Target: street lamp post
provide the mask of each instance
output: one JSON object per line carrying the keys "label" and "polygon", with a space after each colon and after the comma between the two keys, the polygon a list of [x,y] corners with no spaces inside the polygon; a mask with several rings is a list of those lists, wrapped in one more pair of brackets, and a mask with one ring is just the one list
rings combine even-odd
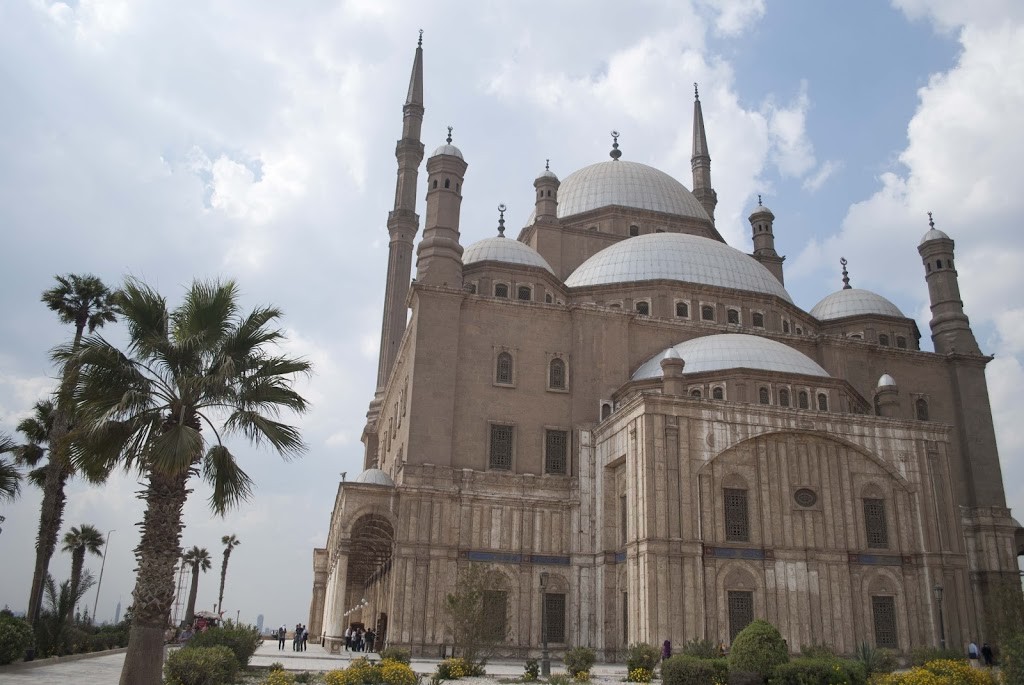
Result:
{"label": "street lamp post", "polygon": [[542,654],[541,665],[541,672],[542,676],[546,677],[550,676],[550,660],[548,646],[548,638],[546,620],[546,591],[548,580],[548,573],[543,571],[540,575],[541,601],[542,606],[541,619]]}
{"label": "street lamp post", "polygon": [[942,602],[944,589],[941,585],[937,584],[933,588],[934,596],[935,596],[938,608],[940,636],[940,647],[945,649],[946,645],[944,622],[943,607]]}
{"label": "street lamp post", "polygon": [[96,615],[100,593],[108,547],[111,534],[117,530],[111,528],[107,533],[104,545],[104,551],[101,564],[101,569],[97,585],[97,589],[94,604],[94,608],[92,616],[93,622],[97,622]]}

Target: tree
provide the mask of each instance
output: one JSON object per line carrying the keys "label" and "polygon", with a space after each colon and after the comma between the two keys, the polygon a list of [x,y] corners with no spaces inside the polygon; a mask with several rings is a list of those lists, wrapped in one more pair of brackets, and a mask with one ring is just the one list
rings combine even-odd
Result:
{"label": "tree", "polygon": [[223,557],[220,580],[220,584],[217,609],[218,613],[222,613],[222,603],[226,577],[226,571],[231,553],[234,547],[238,546],[240,542],[234,534],[222,536],[222,543],[225,547],[223,553]]}
{"label": "tree", "polygon": [[44,584],[47,607],[40,613],[35,629],[37,652],[40,657],[58,656],[72,653],[74,632],[71,618],[75,607],[95,583],[90,573],[86,570],[81,577],[77,591],[73,590],[71,580],[64,581],[58,586],[49,574]]}
{"label": "tree", "polygon": [[209,570],[212,565],[212,561],[208,551],[204,548],[200,548],[194,546],[182,556],[182,562],[191,565],[192,569],[191,585],[185,618],[185,625],[191,625],[193,621],[200,571],[205,572]]}
{"label": "tree", "polygon": [[283,409],[302,414],[307,408],[306,400],[292,387],[295,376],[311,372],[308,361],[277,354],[285,334],[273,326],[282,314],[277,308],[262,307],[241,315],[236,284],[193,282],[180,306],[169,310],[166,299],[140,281],[129,278],[120,292],[119,302],[130,338],[125,352],[95,334],[82,339],[80,349],[65,348],[59,355],[78,369],[73,396],[82,428],[80,441],[73,442],[73,458],[122,466],[146,479],[140,497],[146,503],[136,555],[137,570],[129,644],[120,681],[123,685],[156,684],[161,680],[163,636],[174,597],[176,568],[181,558],[182,510],[189,492],[188,480],[196,472],[213,488],[208,504],[219,516],[251,495],[252,482],[223,438],[236,434],[257,446],[267,444],[287,459],[305,450],[298,429],[276,420]]}
{"label": "tree", "polygon": [[100,531],[90,524],[83,524],[79,527],[73,527],[64,535],[62,551],[71,553],[72,557],[70,588],[72,595],[77,595],[80,585],[86,553],[90,553],[101,557],[105,540]]}
{"label": "tree", "polygon": [[[0,458],[0,502],[13,502],[20,495],[20,485],[22,478],[22,474],[15,461],[9,461],[4,458]],[[14,453],[18,445],[7,435],[0,433],[0,454]],[[0,524],[6,519],[0,514]]]}
{"label": "tree", "polygon": [[[49,564],[56,547],[66,501],[64,489],[67,481],[74,473],[68,454],[68,437],[73,423],[69,394],[75,378],[74,366],[65,362],[61,374],[61,381],[51,427],[46,436],[50,450],[45,476],[39,526],[36,543],[36,558],[26,618],[34,624],[40,610]],[[96,276],[69,274],[65,276],[56,276],[57,286],[45,291],[41,298],[48,308],[57,313],[61,322],[75,325],[75,334],[69,349],[77,350],[86,330],[91,334],[105,324],[116,321],[118,310],[113,293]]]}
{"label": "tree", "polygon": [[477,564],[471,564],[459,571],[455,580],[455,591],[447,595],[444,607],[456,652],[473,665],[484,662],[493,652],[495,647],[506,640],[508,632],[508,593],[504,589],[500,576],[485,566]]}

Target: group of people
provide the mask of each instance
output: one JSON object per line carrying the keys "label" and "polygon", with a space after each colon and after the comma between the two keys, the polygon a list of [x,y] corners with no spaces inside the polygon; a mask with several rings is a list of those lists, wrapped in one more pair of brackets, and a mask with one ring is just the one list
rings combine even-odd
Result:
{"label": "group of people", "polygon": [[976,643],[972,640],[968,647],[968,656],[972,665],[979,665],[979,656],[983,659],[985,667],[992,667],[994,659],[993,651],[988,643],[984,642],[980,652]]}
{"label": "group of people", "polygon": [[[309,634],[307,627],[301,624],[296,624],[293,636],[293,651],[306,651]],[[278,641],[278,649],[283,650],[285,646],[286,638],[288,632],[286,626],[282,625],[277,629],[276,634]]]}
{"label": "group of people", "polygon": [[362,626],[349,626],[344,633],[345,645],[346,651],[367,652],[372,652],[374,647],[376,636],[372,628],[368,630],[363,630]]}

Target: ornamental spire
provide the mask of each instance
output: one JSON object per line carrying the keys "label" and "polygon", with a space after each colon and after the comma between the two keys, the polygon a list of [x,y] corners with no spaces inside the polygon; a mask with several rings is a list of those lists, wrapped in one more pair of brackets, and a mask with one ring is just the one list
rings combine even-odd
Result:
{"label": "ornamental spire", "polygon": [[423,89],[423,71],[422,30],[420,30],[419,37],[414,60],[405,106],[407,107],[411,106],[423,108],[424,104]]}
{"label": "ornamental spire", "polygon": [[497,207],[499,211],[498,236],[504,238],[505,223],[504,214],[507,208],[504,203],[500,203]]}
{"label": "ornamental spire", "polygon": [[848,272],[846,267],[847,267],[848,262],[845,257],[841,257],[840,262],[842,269],[842,273],[843,277],[842,279],[844,284],[843,289],[852,289],[850,284],[850,280]]}
{"label": "ornamental spire", "polygon": [[609,154],[613,160],[618,161],[622,154],[621,150],[619,150],[618,139],[620,135],[618,131],[612,129],[611,134],[613,140],[613,144],[612,149]]}

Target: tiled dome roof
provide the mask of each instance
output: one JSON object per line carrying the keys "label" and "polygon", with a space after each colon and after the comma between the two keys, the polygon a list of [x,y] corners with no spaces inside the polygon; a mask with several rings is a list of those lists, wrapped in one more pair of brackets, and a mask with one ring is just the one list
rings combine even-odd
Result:
{"label": "tiled dome roof", "polygon": [[476,242],[465,248],[462,259],[465,266],[476,262],[493,261],[539,267],[544,269],[553,274],[553,270],[547,262],[536,250],[525,244],[513,239],[497,236]]}
{"label": "tiled dome roof", "polygon": [[[757,336],[738,334],[717,334],[689,340],[671,347],[685,361],[684,374],[688,374],[742,368],[825,377],[830,376],[821,366],[802,353],[780,342]],[[650,358],[633,373],[631,380],[638,380],[662,377],[661,361],[665,356],[664,350]]]}
{"label": "tiled dome roof", "polygon": [[813,307],[809,313],[816,318],[823,321],[861,315],[878,315],[902,318],[906,318],[896,305],[884,297],[868,290],[849,288],[837,291],[825,297]]}
{"label": "tiled dome roof", "polygon": [[365,470],[357,476],[354,482],[364,484],[384,485],[385,486],[394,487],[395,483],[389,475],[380,469],[372,468]]}

